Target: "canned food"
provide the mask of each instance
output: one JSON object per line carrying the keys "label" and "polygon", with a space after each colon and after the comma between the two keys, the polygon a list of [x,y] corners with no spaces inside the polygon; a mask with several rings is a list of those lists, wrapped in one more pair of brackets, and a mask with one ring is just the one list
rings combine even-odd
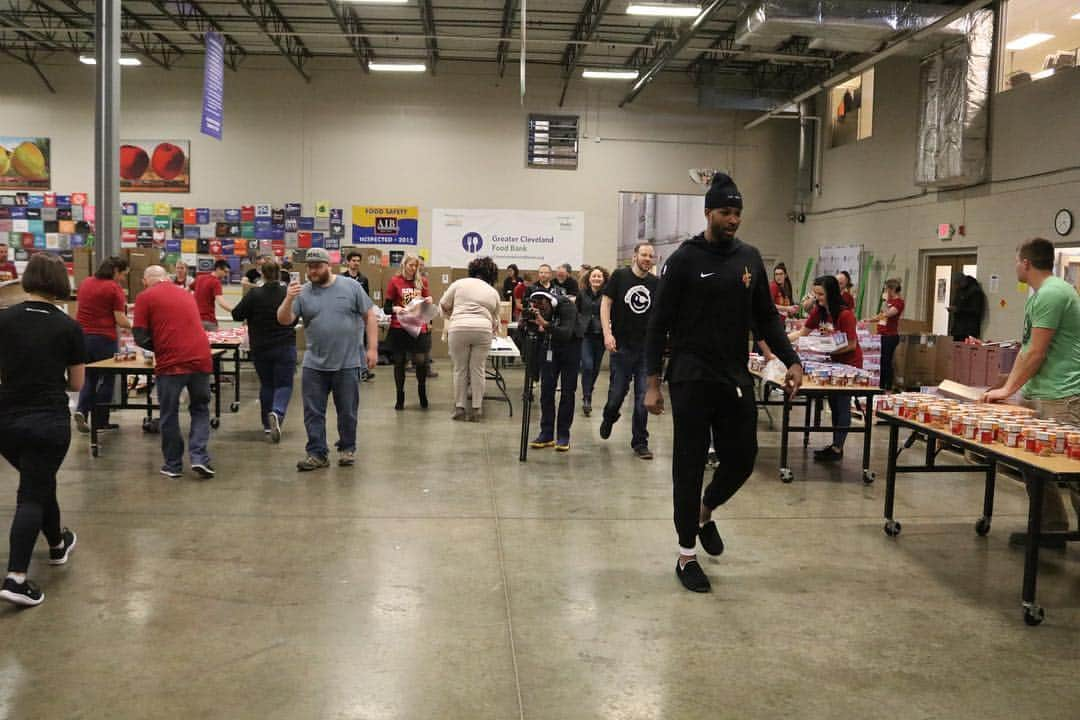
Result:
{"label": "canned food", "polygon": [[963,415],[958,412],[952,412],[949,417],[950,430],[953,435],[959,436],[963,434]]}
{"label": "canned food", "polygon": [[[1049,433],[1044,430],[1040,430],[1035,433],[1034,441],[1034,448],[1032,451],[1042,456],[1051,454]],[[1029,444],[1029,450],[1032,448]]]}
{"label": "canned food", "polygon": [[973,416],[965,416],[963,423],[963,437],[968,440],[976,440],[978,433],[978,420]]}
{"label": "canned food", "polygon": [[992,444],[995,440],[994,422],[987,420],[982,420],[980,424],[979,441],[985,444]]}
{"label": "canned food", "polygon": [[1016,448],[1020,446],[1021,442],[1021,428],[1017,423],[1003,425],[1003,442],[1007,447]]}

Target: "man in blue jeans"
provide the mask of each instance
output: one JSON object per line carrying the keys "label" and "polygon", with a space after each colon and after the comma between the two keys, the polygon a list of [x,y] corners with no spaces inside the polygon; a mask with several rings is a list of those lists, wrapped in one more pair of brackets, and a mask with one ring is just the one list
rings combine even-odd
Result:
{"label": "man in blue jeans", "polygon": [[208,479],[215,475],[208,452],[210,429],[209,407],[210,395],[210,375],[213,369],[209,340],[202,324],[194,297],[185,289],[172,283],[163,267],[155,265],[147,268],[143,277],[144,291],[137,296],[134,312],[133,333],[138,345],[155,352],[155,379],[160,407],[160,426],[164,464],[160,471],[165,477],[178,478],[182,474],[184,445],[179,422],[180,396],[184,389],[188,391],[191,422],[188,443],[192,470],[201,478]]}
{"label": "man in blue jeans", "polygon": [[614,270],[604,289],[601,307],[601,323],[605,345],[610,353],[610,378],[608,398],[603,411],[600,435],[605,440],[610,437],[614,423],[619,419],[622,405],[632,382],[634,386],[634,404],[631,446],[636,456],[644,460],[652,459],[653,455],[648,445],[647,414],[644,403],[646,388],[645,337],[654,294],[659,281],[651,272],[655,259],[654,247],[648,243],[640,243],[635,247],[632,265]]}
{"label": "man in blue jeans", "polygon": [[[372,367],[377,363],[378,328],[374,305],[360,284],[333,274],[330,269],[328,251],[313,247],[306,254],[308,282],[302,285],[297,281],[291,283],[276,314],[280,325],[291,325],[300,317],[305,328],[306,347],[302,373],[302,392],[307,439],[305,459],[297,463],[298,472],[312,471],[329,466],[326,432],[326,413],[329,394],[333,396],[338,423],[338,466],[347,467],[355,463],[356,431],[361,373],[367,367]],[[367,334],[366,358],[363,340],[365,330]]]}

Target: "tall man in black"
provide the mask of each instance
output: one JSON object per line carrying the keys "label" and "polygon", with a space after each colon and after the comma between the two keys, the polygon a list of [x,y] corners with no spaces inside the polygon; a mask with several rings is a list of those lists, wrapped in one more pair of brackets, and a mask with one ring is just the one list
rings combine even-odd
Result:
{"label": "tall man in black", "polygon": [[[777,357],[788,366],[786,392],[793,394],[802,382],[802,369],[770,296],[769,279],[758,251],[736,238],[744,202],[734,182],[726,175],[717,173],[706,195],[705,214],[708,224],[704,232],[682,244],[664,265],[648,329],[646,349],[648,380],[646,407],[655,415],[663,412],[661,377],[665,344],[672,349],[666,375],[670,388],[674,430],[673,475],[674,518],[679,541],[679,558],[675,572],[687,590],[708,593],[711,584],[696,560],[695,548],[698,538],[709,555],[720,555],[724,545],[711,515],[714,509],[729,500],[752,474],[757,451],[755,399],[747,366],[750,329],[755,328]],[[702,497],[702,484],[711,433],[720,463]]]}
{"label": "tall man in black", "polygon": [[631,446],[636,456],[647,461],[654,457],[648,446],[647,415],[645,407],[646,382],[645,337],[649,316],[653,307],[653,298],[659,281],[651,272],[655,257],[653,245],[640,242],[635,248],[632,266],[615,269],[604,288],[601,304],[601,325],[605,345],[610,353],[610,379],[608,395],[599,432],[602,439],[609,438],[614,424],[619,418],[622,405],[632,382],[634,387],[634,403]]}

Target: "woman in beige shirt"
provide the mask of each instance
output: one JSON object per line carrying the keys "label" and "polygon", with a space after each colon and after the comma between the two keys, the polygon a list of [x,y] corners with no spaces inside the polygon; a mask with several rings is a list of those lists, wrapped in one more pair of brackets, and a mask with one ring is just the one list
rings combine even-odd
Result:
{"label": "woman in beige shirt", "polygon": [[[455,407],[452,419],[478,421],[482,414],[485,380],[485,366],[490,350],[491,340],[499,326],[499,294],[494,285],[497,280],[497,267],[489,256],[473,260],[468,267],[468,278],[453,282],[440,300],[440,306],[447,321],[449,351],[452,363]],[[467,395],[470,389],[472,397],[471,411],[467,411]]]}

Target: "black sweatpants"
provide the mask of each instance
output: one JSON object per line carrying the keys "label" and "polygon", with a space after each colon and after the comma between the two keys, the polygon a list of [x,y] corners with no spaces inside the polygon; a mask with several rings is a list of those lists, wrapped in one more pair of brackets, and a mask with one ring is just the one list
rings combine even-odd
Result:
{"label": "black sweatpants", "polygon": [[56,474],[66,455],[71,440],[70,417],[67,407],[59,410],[14,411],[0,414],[0,453],[20,473],[16,509],[10,532],[10,550],[8,571],[23,573],[27,571],[38,534],[43,533],[52,547],[62,542],[60,509],[56,497]]}
{"label": "black sweatpants", "polygon": [[[756,423],[757,411],[752,386],[739,388],[713,383],[694,381],[669,384],[674,431],[673,480],[674,521],[681,548],[691,549],[696,546],[701,503],[713,509],[723,504],[737,492],[752,473],[757,453]],[[713,478],[702,497],[703,478],[711,436],[720,463],[713,473]]]}

